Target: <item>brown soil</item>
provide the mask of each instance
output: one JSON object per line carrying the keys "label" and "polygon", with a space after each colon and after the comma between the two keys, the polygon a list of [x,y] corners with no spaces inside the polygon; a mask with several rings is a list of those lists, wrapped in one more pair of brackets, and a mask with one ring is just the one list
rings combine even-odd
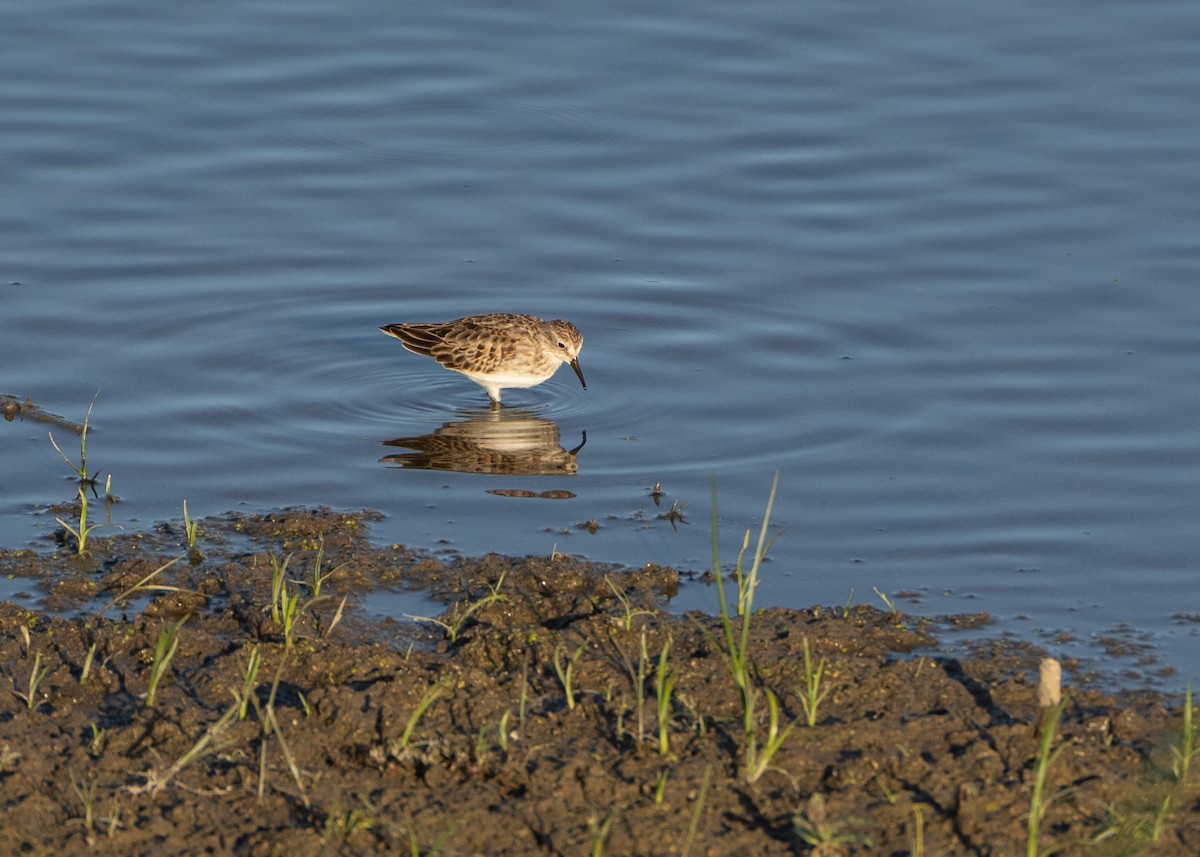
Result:
{"label": "brown soil", "polygon": [[[711,617],[669,615],[660,609],[679,581],[670,568],[615,571],[566,557],[440,561],[399,548],[375,548],[366,539],[367,517],[321,510],[205,521],[198,549],[189,552],[171,527],[94,542],[90,557],[0,554],[0,573],[38,578],[48,613],[0,602],[0,854],[180,855],[184,854],[307,855],[393,852],[453,855],[741,855],[838,854],[1015,855],[1024,852],[1038,740],[1034,733],[1037,651],[999,642],[966,659],[943,654],[919,622],[874,610],[766,610],[753,617],[749,640],[758,684],[778,695],[781,727],[800,719],[762,775],[749,782],[740,697],[720,650],[721,624]],[[1189,855],[1200,853],[1197,789],[1173,776],[1169,746],[1180,736],[1180,721],[1152,694],[1108,696],[1092,690],[1069,691],[1049,778],[1041,844],[1067,853]],[[427,589],[449,606],[441,620],[459,627],[456,637],[434,624],[373,620],[354,600],[379,587]],[[286,573],[301,616],[290,646],[270,610],[272,565],[289,556]],[[805,640],[816,663],[827,660],[815,725],[806,725],[802,697]],[[152,706],[146,700],[159,635],[185,618]],[[655,672],[667,643],[667,666],[676,678],[660,753]],[[183,559],[149,579],[161,588],[95,612],[180,554]],[[757,737],[769,730],[766,690],[759,691]],[[570,699],[554,666],[572,667]],[[322,598],[309,600],[319,555]],[[252,652],[262,658],[256,677],[245,679]]]}

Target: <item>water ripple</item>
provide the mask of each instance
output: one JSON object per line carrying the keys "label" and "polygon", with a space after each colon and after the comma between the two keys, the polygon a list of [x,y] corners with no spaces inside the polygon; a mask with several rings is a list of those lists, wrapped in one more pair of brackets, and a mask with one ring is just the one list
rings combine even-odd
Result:
{"label": "water ripple", "polygon": [[479,97],[450,99],[428,99],[370,108],[341,119],[339,130],[312,135],[307,141],[317,147],[374,162],[409,161],[490,161],[499,158],[526,159],[598,147],[614,136],[597,115],[578,109]]}

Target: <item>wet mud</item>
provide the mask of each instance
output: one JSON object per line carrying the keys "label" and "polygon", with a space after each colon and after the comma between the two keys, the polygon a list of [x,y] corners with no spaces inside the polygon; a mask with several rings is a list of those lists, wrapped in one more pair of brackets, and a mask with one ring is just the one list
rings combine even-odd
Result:
{"label": "wet mud", "polygon": [[[754,714],[747,731],[743,693],[731,675],[723,626],[713,615],[674,615],[664,609],[680,578],[669,568],[605,569],[568,557],[450,559],[370,543],[369,515],[295,509],[275,514],[206,520],[193,547],[178,524],[89,542],[90,556],[23,551],[0,554],[0,573],[29,580],[39,599],[36,610],[18,600],[0,604],[0,854],[189,855],[193,854],[692,855],[1013,855],[1025,853],[1039,751],[1036,648],[1002,642],[976,646],[969,656],[939,649],[934,626],[867,607],[759,611],[752,616],[747,636]],[[1177,698],[1072,688],[1069,671],[1061,722],[1051,734],[1039,846],[1067,854],[1200,854],[1200,810]],[[361,605],[369,593],[405,589],[432,593],[443,612],[420,620],[375,617]],[[779,748],[771,754],[773,708]]]}

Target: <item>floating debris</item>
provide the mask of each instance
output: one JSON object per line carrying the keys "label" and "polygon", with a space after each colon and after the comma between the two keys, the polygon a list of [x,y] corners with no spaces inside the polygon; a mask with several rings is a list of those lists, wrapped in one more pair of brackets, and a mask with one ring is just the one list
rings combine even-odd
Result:
{"label": "floating debris", "polygon": [[540,492],[535,492],[523,489],[505,489],[491,489],[486,492],[497,496],[523,498],[550,499],[555,500],[572,499],[577,496],[570,491],[560,490],[552,490]]}
{"label": "floating debris", "polygon": [[84,429],[82,425],[42,409],[27,398],[23,402],[16,396],[5,394],[0,394],[0,406],[3,410],[4,418],[7,422],[12,422],[18,417],[56,426],[70,431],[77,435],[81,435]]}

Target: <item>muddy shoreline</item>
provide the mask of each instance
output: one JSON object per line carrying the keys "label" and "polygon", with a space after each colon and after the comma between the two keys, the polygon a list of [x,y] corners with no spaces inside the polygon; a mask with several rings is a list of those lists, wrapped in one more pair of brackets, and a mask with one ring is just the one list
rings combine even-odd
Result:
{"label": "muddy shoreline", "polygon": [[[999,641],[963,654],[944,651],[923,621],[866,607],[758,611],[746,637],[757,704],[748,730],[742,693],[732,676],[717,617],[664,612],[679,575],[667,567],[616,571],[566,556],[449,560],[369,542],[370,515],[293,510],[206,520],[192,548],[177,523],[89,542],[89,557],[21,551],[0,553],[0,573],[39,581],[44,610],[0,601],[0,852],[18,854],[348,854],[386,852],[456,855],[1025,854],[1037,755],[1036,647]],[[1070,685],[1046,781],[1040,845],[1066,854],[1200,854],[1196,773],[1182,770],[1180,701],[1148,692],[1109,694]],[[444,613],[419,622],[380,620],[357,606],[364,594],[382,589],[423,589],[444,605]],[[777,699],[778,730],[791,728],[772,755],[769,697]]]}

